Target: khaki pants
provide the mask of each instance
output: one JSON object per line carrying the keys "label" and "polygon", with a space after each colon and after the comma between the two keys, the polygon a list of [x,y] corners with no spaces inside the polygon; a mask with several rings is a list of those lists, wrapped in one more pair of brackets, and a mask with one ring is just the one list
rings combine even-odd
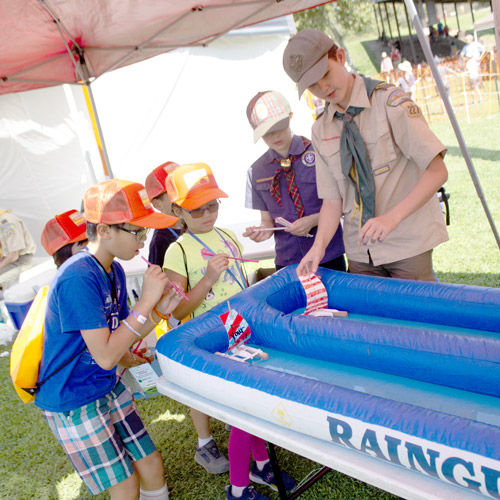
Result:
{"label": "khaki pants", "polygon": [[432,262],[432,249],[416,256],[398,261],[377,266],[372,263],[365,263],[353,261],[348,259],[349,272],[355,274],[396,278],[410,280],[433,281],[438,281],[433,271]]}
{"label": "khaki pants", "polygon": [[26,254],[20,256],[17,261],[0,270],[0,289],[5,290],[17,280],[22,272],[32,267],[33,254]]}

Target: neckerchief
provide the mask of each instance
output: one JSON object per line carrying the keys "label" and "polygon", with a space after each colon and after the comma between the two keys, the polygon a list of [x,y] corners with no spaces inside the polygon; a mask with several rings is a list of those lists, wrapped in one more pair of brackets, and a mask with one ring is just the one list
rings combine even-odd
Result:
{"label": "neckerchief", "polygon": [[[375,216],[375,183],[370,161],[366,147],[358,127],[352,118],[362,112],[366,108],[353,106],[349,106],[344,113],[336,111],[334,115],[334,119],[342,120],[343,124],[340,141],[341,169],[345,177],[349,179],[356,186],[356,201],[360,207],[361,227],[368,220]],[[378,81],[362,76],[369,99],[376,87],[384,82]]]}
{"label": "neckerchief", "polygon": [[[280,162],[280,166],[276,171],[270,188],[270,192],[273,198],[278,204],[280,206],[282,206],[281,202],[280,179],[280,175],[283,174],[286,180],[289,193],[299,218],[303,217],[304,213],[304,207],[295,180],[295,173],[293,167],[293,163],[297,160],[300,155],[290,155],[289,157],[280,159],[274,159],[273,162]],[[301,138],[306,149],[311,142],[303,138]]]}

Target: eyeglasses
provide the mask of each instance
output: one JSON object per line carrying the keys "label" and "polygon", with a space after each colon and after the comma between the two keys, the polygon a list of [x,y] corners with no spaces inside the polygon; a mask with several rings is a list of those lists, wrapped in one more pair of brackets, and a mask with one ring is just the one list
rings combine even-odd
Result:
{"label": "eyeglasses", "polygon": [[198,218],[202,217],[205,211],[208,209],[209,213],[214,213],[218,211],[219,207],[219,200],[215,200],[201,207],[191,210],[189,210],[183,209],[187,212],[194,218]]}
{"label": "eyeglasses", "polygon": [[151,228],[143,228],[136,230],[131,230],[123,227],[119,225],[115,225],[111,226],[128,233],[136,236],[136,239],[138,242],[142,240],[148,233],[150,229]]}

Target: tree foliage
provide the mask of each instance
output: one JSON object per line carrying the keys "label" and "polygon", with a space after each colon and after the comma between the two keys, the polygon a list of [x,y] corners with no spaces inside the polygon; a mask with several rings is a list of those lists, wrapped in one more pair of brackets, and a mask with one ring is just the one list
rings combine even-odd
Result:
{"label": "tree foliage", "polygon": [[337,0],[337,1],[318,7],[301,12],[294,15],[295,22],[298,30],[316,28],[336,38],[339,32],[344,36],[346,35],[363,33],[374,21],[372,4],[370,0]]}

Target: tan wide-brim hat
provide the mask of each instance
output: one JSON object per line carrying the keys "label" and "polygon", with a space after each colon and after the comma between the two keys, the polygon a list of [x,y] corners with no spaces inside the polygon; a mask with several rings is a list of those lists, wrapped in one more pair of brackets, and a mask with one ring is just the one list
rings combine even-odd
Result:
{"label": "tan wide-brim hat", "polygon": [[398,69],[402,71],[408,72],[412,72],[412,68],[413,70],[411,63],[408,61],[403,61],[405,62],[401,62],[398,66]]}

